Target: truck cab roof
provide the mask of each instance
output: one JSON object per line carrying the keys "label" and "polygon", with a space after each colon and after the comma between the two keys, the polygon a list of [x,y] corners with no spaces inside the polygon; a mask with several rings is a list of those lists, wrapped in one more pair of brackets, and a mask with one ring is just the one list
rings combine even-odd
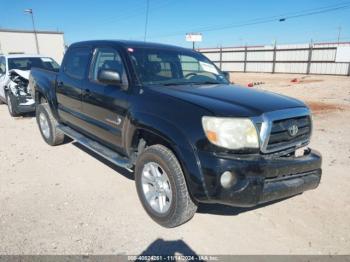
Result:
{"label": "truck cab roof", "polygon": [[156,43],[150,42],[137,41],[125,40],[89,40],[91,41],[87,41],[77,42],[69,46],[72,47],[76,47],[90,45],[88,46],[97,45],[113,45],[120,46],[126,48],[136,48],[140,47],[144,48],[165,49],[175,49],[177,50],[182,49],[187,51],[191,51],[191,49],[165,44]]}

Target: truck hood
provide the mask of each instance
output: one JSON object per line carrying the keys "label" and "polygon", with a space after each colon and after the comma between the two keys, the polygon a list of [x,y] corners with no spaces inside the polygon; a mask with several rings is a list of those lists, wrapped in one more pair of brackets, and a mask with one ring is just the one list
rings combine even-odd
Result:
{"label": "truck hood", "polygon": [[296,99],[266,91],[243,87],[236,85],[229,85],[222,84],[218,85],[205,85],[201,86],[193,85],[169,86],[165,87],[161,86],[152,87],[153,90],[188,102],[204,108],[210,111],[215,115],[222,116],[226,116],[247,117],[258,116],[266,112],[274,111],[283,109],[301,107],[307,107],[304,103]]}
{"label": "truck hood", "polygon": [[30,71],[31,70],[27,70],[11,69],[13,70],[9,70],[10,75],[12,73],[14,73],[27,80],[29,79]]}

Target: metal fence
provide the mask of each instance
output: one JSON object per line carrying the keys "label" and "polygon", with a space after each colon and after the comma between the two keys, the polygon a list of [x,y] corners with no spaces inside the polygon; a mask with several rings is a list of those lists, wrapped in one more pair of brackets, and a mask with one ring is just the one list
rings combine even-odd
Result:
{"label": "metal fence", "polygon": [[321,74],[338,75],[343,75],[350,76],[350,43],[316,43],[292,45],[254,46],[211,48],[203,48],[197,49],[217,65],[221,70],[231,72],[254,72],[277,73]]}

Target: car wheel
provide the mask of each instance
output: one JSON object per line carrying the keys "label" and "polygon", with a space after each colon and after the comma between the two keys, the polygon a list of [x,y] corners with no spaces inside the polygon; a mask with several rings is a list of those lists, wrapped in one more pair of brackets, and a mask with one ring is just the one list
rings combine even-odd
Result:
{"label": "car wheel", "polygon": [[63,143],[65,137],[64,133],[57,128],[58,127],[58,123],[52,114],[48,104],[44,103],[45,104],[39,104],[36,109],[36,118],[41,134],[43,138],[46,142],[47,143],[52,146],[58,145]]}
{"label": "car wheel", "polygon": [[171,150],[161,145],[154,145],[147,148],[137,159],[135,171],[135,180],[138,196],[144,208],[150,217],[159,224],[169,228],[178,226],[186,222],[191,219],[197,210],[197,206],[192,200],[188,191],[184,175],[179,162]]}
{"label": "car wheel", "polygon": [[10,91],[6,93],[6,97],[8,108],[9,113],[12,117],[16,117],[20,115],[19,114],[17,111],[17,104],[15,100],[15,98],[11,92]]}

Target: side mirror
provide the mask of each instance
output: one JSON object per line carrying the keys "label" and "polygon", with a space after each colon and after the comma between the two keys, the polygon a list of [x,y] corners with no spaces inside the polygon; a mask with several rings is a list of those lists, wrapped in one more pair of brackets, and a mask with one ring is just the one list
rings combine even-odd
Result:
{"label": "side mirror", "polygon": [[120,75],[117,71],[109,70],[101,70],[98,74],[98,81],[102,83],[113,85],[119,85],[122,83]]}
{"label": "side mirror", "polygon": [[225,78],[230,82],[231,82],[230,79],[230,73],[226,71],[223,71],[222,73]]}

